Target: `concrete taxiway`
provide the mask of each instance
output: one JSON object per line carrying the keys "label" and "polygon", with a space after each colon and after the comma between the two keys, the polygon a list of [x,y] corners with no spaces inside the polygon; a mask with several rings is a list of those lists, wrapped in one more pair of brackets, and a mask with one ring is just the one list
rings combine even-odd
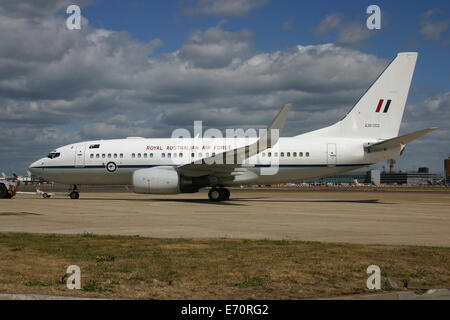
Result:
{"label": "concrete taxiway", "polygon": [[82,193],[80,200],[70,200],[63,194],[47,199],[32,195],[18,195],[13,199],[0,201],[0,232],[60,233],[65,234],[80,234],[85,233],[177,238],[220,238],[279,239],[376,244],[421,245],[432,246],[450,246],[450,192],[320,192],[263,190],[244,190],[234,189],[230,202],[212,203],[207,199],[206,190],[196,194],[168,195],[139,195],[131,193]]}

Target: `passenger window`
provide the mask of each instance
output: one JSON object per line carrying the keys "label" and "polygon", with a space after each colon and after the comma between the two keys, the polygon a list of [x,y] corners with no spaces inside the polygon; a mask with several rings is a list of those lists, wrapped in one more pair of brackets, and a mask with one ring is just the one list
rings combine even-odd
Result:
{"label": "passenger window", "polygon": [[173,158],[176,158],[177,156],[177,154],[175,152],[173,155]]}
{"label": "passenger window", "polygon": [[293,157],[297,157],[297,153],[295,152],[293,152]]}
{"label": "passenger window", "polygon": [[102,158],[105,158],[106,156],[106,154],[102,154]]}
{"label": "passenger window", "polygon": [[135,153],[132,153],[132,158],[135,158],[136,157]]}
{"label": "passenger window", "polygon": [[310,155],[310,153],[308,152],[306,152],[306,157],[309,157]]}
{"label": "passenger window", "polygon": [[117,154],[114,154],[114,158],[117,158]]}
{"label": "passenger window", "polygon": [[290,157],[291,153],[289,152],[287,152],[287,157]]}
{"label": "passenger window", "polygon": [[183,153],[179,153],[179,158],[182,158],[183,157]]}
{"label": "passenger window", "polygon": [[299,157],[303,157],[303,152],[299,152]]}
{"label": "passenger window", "polygon": [[272,155],[270,151],[268,154],[268,157],[271,157]]}
{"label": "passenger window", "polygon": [[281,152],[280,155],[282,157],[284,157],[284,152]]}
{"label": "passenger window", "polygon": [[111,154],[108,154],[108,158],[111,158]]}
{"label": "passenger window", "polygon": [[121,158],[123,158],[123,154],[121,152],[120,157]]}
{"label": "passenger window", "polygon": [[195,158],[195,153],[191,153],[191,158]]}
{"label": "passenger window", "polygon": [[165,153],[162,153],[162,158],[165,158]]}
{"label": "passenger window", "polygon": [[145,154],[144,152],[143,157],[146,158],[148,157],[146,152]]}
{"label": "passenger window", "polygon": [[90,154],[90,157],[91,159],[94,158],[94,154]]}
{"label": "passenger window", "polygon": [[153,158],[153,153],[150,153],[150,158]]}
{"label": "passenger window", "polygon": [[96,158],[99,158],[101,156],[98,154],[96,154]]}
{"label": "passenger window", "polygon": [[170,153],[168,153],[168,158],[171,158],[172,154]]}
{"label": "passenger window", "polygon": [[138,158],[141,158],[141,153],[138,153]]}

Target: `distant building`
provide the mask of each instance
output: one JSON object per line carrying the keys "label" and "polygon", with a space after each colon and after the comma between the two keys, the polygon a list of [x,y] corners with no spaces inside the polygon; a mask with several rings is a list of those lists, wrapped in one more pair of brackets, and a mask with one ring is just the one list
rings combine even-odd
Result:
{"label": "distant building", "polygon": [[381,183],[391,185],[397,184],[398,185],[433,185],[438,183],[442,181],[442,175],[438,174],[434,174],[418,172],[395,172],[391,173],[383,172],[381,174]]}
{"label": "distant building", "polygon": [[429,173],[429,168],[427,167],[420,167],[418,170],[419,173]]}
{"label": "distant building", "polygon": [[[362,184],[372,184],[376,185],[380,184],[391,185],[431,185],[441,183],[443,178],[442,175],[425,172],[429,170],[421,169],[422,172],[381,172],[378,170],[370,170],[370,168],[366,168],[366,171],[354,171],[338,175],[316,179],[315,179],[309,183],[323,184],[346,185],[352,184],[356,181]],[[450,160],[448,164],[450,168]]]}

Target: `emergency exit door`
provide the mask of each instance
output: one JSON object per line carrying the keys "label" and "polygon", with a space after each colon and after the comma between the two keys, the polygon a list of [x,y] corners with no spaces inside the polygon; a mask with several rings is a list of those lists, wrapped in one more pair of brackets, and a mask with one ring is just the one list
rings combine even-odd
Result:
{"label": "emergency exit door", "polygon": [[328,143],[330,144],[327,144],[327,162],[328,166],[335,166],[337,163],[337,155],[336,144],[332,143]]}

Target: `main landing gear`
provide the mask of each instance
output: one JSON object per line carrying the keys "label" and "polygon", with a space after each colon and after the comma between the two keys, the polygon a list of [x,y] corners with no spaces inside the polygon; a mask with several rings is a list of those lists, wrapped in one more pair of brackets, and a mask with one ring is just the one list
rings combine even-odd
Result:
{"label": "main landing gear", "polygon": [[230,192],[228,189],[224,188],[218,188],[214,187],[209,191],[208,196],[211,201],[221,201],[228,200],[230,197]]}
{"label": "main landing gear", "polygon": [[79,193],[77,189],[77,187],[78,186],[74,185],[72,191],[69,195],[70,198],[73,199],[79,199]]}

